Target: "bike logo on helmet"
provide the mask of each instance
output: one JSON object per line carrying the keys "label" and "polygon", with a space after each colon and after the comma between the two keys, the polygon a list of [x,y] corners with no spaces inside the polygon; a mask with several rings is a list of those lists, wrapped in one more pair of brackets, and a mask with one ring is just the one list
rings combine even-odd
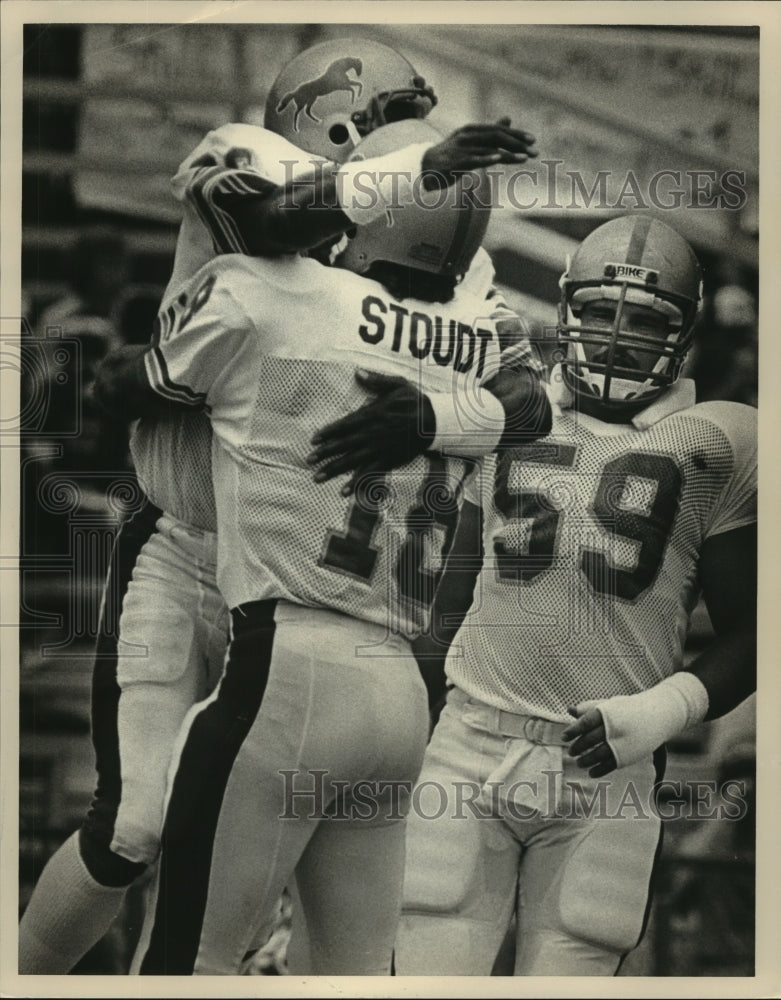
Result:
{"label": "bike logo on helmet", "polygon": [[621,263],[606,263],[604,269],[604,277],[612,279],[634,279],[645,282],[647,284],[657,284],[659,277],[658,271],[648,268],[640,266]]}

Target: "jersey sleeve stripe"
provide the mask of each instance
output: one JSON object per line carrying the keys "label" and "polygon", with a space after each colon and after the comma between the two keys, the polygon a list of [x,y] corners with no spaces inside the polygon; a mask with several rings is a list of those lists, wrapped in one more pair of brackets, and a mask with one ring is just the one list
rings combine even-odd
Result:
{"label": "jersey sleeve stripe", "polygon": [[219,202],[224,199],[246,196],[264,196],[274,189],[275,185],[253,171],[218,168],[206,168],[197,172],[187,185],[185,196],[193,206],[201,220],[212,236],[217,251],[247,253],[247,248],[232,214]]}
{"label": "jersey sleeve stripe", "polygon": [[175,320],[175,313],[172,305],[167,308],[156,316],[151,342],[151,346],[155,347],[162,341],[168,339]]}
{"label": "jersey sleeve stripe", "polygon": [[145,356],[145,368],[150,385],[155,392],[167,399],[193,407],[202,407],[206,401],[206,393],[199,393],[184,384],[174,382],[170,377],[165,359],[159,347],[153,347]]}
{"label": "jersey sleeve stripe", "polygon": [[209,183],[211,176],[214,172],[214,168],[202,171],[187,184],[186,197],[195,210],[204,226],[211,235],[216,253],[245,253],[246,249],[233,220],[225,211],[213,203]]}

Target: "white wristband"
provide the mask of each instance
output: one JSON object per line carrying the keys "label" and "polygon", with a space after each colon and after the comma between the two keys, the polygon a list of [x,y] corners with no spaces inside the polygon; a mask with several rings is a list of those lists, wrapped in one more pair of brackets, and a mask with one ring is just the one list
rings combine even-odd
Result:
{"label": "white wristband", "polygon": [[501,403],[493,393],[478,387],[469,391],[457,390],[446,392],[428,392],[427,395],[434,411],[436,423],[435,437],[428,450],[466,458],[478,458],[494,451],[505,429],[505,411]]}
{"label": "white wristband", "polygon": [[420,180],[423,154],[434,144],[430,143],[420,143],[377,157],[349,162],[339,167],[336,177],[338,195],[341,209],[355,225],[366,225],[384,216],[387,210],[415,203],[416,198],[420,199]]}
{"label": "white wristband", "polygon": [[606,741],[613,753],[618,767],[627,766],[648,757],[660,746],[690,726],[702,722],[708,712],[709,698],[706,688],[696,675],[688,671],[679,671],[648,690],[629,696],[617,696],[596,704],[602,715],[606,733]]}

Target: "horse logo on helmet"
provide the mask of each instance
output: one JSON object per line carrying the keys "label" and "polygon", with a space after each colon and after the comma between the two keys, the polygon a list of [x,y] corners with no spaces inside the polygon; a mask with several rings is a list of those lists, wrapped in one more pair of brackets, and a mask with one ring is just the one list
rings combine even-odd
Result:
{"label": "horse logo on helmet", "polygon": [[334,92],[347,91],[351,96],[351,104],[361,93],[364,85],[358,80],[353,79],[347,74],[353,70],[358,77],[362,71],[362,60],[354,57],[345,57],[332,62],[323,74],[313,80],[304,82],[294,90],[284,95],[276,106],[276,112],[281,114],[292,102],[295,108],[293,127],[295,131],[299,131],[298,122],[301,114],[305,113],[310,120],[318,124],[322,121],[314,112],[314,106],[317,100]]}

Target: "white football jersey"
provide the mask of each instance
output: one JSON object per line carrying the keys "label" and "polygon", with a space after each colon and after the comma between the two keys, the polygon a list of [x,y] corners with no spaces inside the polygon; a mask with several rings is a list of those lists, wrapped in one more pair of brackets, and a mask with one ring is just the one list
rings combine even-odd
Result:
{"label": "white football jersey", "polygon": [[756,411],[740,403],[706,402],[668,413],[643,430],[631,424],[611,424],[555,407],[552,434],[532,444],[484,459],[476,478],[467,485],[467,499],[483,506],[485,559],[475,587],[473,603],[448,653],[447,678],[472,696],[505,710],[560,721],[571,720],[566,708],[581,701],[635,693],[655,685],[681,667],[689,617],[698,600],[697,561],[704,539],[756,521]]}
{"label": "white football jersey", "polygon": [[[162,300],[161,317],[172,307],[168,300],[174,292],[216,254],[246,252],[230,213],[225,210],[223,199],[234,195],[260,193],[313,169],[313,162],[323,159],[306,154],[281,137],[255,125],[229,124],[209,132],[191,154],[182,163],[172,181],[173,194],[183,205],[183,218],[177,240],[173,271]],[[216,509],[211,484],[211,428],[205,414],[174,410],[168,417],[142,418],[134,427],[129,445],[139,481],[153,503],[188,524],[207,530],[216,530]]]}
{"label": "white football jersey", "polygon": [[218,582],[230,607],[260,599],[277,598],[333,609],[413,637],[424,626],[443,560],[457,522],[465,462],[429,454],[386,476],[376,476],[350,500],[339,495],[346,477],[316,486],[306,460],[314,431],[360,406],[367,398],[354,379],[357,367],[413,379],[426,391],[460,391],[479,406],[480,384],[496,372],[501,354],[495,327],[482,321],[486,302],[463,292],[447,305],[396,300],[377,282],[303,258],[257,259],[230,254],[211,261],[181,292],[162,319],[159,342],[147,356],[149,382],[166,398],[208,408],[216,441],[213,455],[218,521]]}
{"label": "white football jersey", "polygon": [[[177,240],[173,272],[163,297],[160,319],[169,325],[180,287],[217,254],[247,253],[234,221],[224,199],[262,194],[271,188],[312,173],[323,158],[302,151],[282,137],[259,126],[233,122],[211,131],[182,163],[172,181],[173,194],[183,205],[183,219]],[[163,418],[144,418],[135,424],[129,445],[138,477],[152,502],[187,523],[212,531],[216,529],[216,512],[211,486],[210,426],[203,414],[175,411]],[[530,347],[527,330],[492,285],[495,273],[489,256],[481,247],[455,293],[459,303],[475,296],[486,301],[482,311],[499,331],[501,346],[512,350],[513,358],[535,369],[540,367]]]}
{"label": "white football jersey", "polygon": [[172,408],[168,415],[157,417],[145,417],[135,422],[130,439],[130,451],[138,480],[146,495],[153,504],[185,523],[207,531],[216,531],[216,510],[212,484],[212,435],[208,416],[202,412]]}
{"label": "white football jersey", "polygon": [[323,158],[304,152],[282,137],[261,127],[247,124],[231,123],[209,132],[198,146],[180,165],[171,183],[174,196],[183,204],[183,218],[177,240],[173,272],[164,296],[164,301],[202,266],[217,254],[248,252],[232,216],[236,213],[226,209],[226,201],[243,196],[261,195],[297,177],[315,172],[316,164],[326,162]]}

